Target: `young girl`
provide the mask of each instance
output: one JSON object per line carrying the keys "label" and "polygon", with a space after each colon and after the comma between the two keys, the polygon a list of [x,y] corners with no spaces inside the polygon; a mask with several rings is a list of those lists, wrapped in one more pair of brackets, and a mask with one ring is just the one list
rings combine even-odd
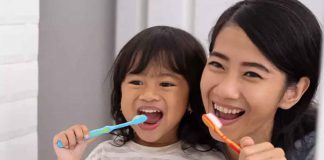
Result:
{"label": "young girl", "polygon": [[[257,160],[270,159],[312,160],[314,156],[316,114],[312,100],[318,85],[321,52],[322,34],[319,24],[313,14],[302,4],[296,0],[245,0],[237,3],[223,13],[212,30],[209,50],[210,54],[203,72],[201,82],[202,97],[206,112],[213,113],[218,117],[223,124],[222,131],[231,139],[242,146],[239,156],[226,145],[220,142],[219,147],[223,152],[227,159],[232,160],[241,159]],[[223,142],[220,137],[210,131],[211,135],[218,141]]]}
{"label": "young girl", "polygon": [[[199,159],[203,156],[206,159],[214,159],[219,156],[217,152],[212,151],[208,152],[200,152],[198,147],[201,145],[210,145],[213,140],[209,135],[207,128],[204,128],[200,117],[204,111],[202,105],[199,86],[201,74],[206,61],[206,57],[203,48],[197,40],[186,32],[175,28],[163,26],[157,26],[142,31],[129,41],[121,50],[113,65],[113,73],[112,77],[113,87],[111,98],[111,113],[113,118],[117,124],[129,121],[136,115],[143,114],[147,116],[148,120],[143,124],[136,126],[129,127],[113,132],[117,135],[116,139],[101,143],[86,159],[174,159]],[[84,125],[76,125],[56,135],[53,140],[54,148],[59,160],[74,159],[81,159],[83,153],[89,141],[83,141],[88,132],[88,128]],[[57,140],[61,140],[66,147],[62,149],[56,147]],[[196,112],[190,112],[193,108]]]}

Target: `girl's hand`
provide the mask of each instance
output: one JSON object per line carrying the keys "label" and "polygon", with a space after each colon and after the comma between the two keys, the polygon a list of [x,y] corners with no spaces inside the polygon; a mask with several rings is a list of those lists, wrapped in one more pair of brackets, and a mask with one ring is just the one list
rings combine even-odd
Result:
{"label": "girl's hand", "polygon": [[[89,140],[85,141],[84,139],[88,134],[88,128],[84,125],[74,125],[66,130],[59,133],[54,136],[53,141],[53,146],[56,154],[58,158],[58,160],[80,160],[88,144],[94,140]],[[60,139],[64,146],[64,148],[58,148],[57,145],[58,139],[59,141]]]}
{"label": "girl's hand", "polygon": [[286,160],[284,151],[280,148],[275,148],[271,143],[267,142],[259,143],[260,144],[255,144],[253,139],[250,137],[244,137],[240,140],[241,150],[239,157],[239,160],[271,160],[269,159],[278,160]]}

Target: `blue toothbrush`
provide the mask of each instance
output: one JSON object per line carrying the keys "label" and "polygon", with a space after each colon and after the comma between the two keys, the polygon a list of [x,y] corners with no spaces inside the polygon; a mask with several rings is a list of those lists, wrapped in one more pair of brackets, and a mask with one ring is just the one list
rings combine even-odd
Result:
{"label": "blue toothbrush", "polygon": [[[85,140],[87,140],[104,134],[109,133],[114,130],[117,129],[125,127],[132,125],[136,125],[145,122],[147,120],[147,116],[143,115],[136,115],[131,121],[124,123],[112,126],[106,126],[98,129],[92,130],[89,133],[89,137],[85,138]],[[60,148],[64,148],[64,146],[60,139],[57,142],[57,146]]]}

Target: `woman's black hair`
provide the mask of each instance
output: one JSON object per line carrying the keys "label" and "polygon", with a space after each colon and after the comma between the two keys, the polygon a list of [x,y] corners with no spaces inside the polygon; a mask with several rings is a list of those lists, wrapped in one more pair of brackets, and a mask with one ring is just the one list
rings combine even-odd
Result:
{"label": "woman's black hair", "polygon": [[217,36],[223,27],[227,25],[236,25],[243,29],[249,38],[257,47],[267,59],[273,63],[276,67],[286,74],[287,80],[287,86],[298,82],[300,78],[305,76],[310,79],[310,86],[301,98],[298,103],[288,110],[278,109],[275,116],[274,125],[272,132],[272,137],[271,141],[275,146],[280,147],[287,151],[293,147],[293,143],[308,133],[315,130],[316,122],[316,110],[313,102],[313,98],[318,86],[319,80],[322,36],[322,32],[319,24],[312,12],[297,0],[244,0],[237,3],[225,11],[220,17],[210,34],[211,42],[209,48],[210,53],[213,49],[214,45]]}
{"label": "woman's black hair", "polygon": [[[120,104],[122,95],[121,89],[121,85],[127,73],[140,73],[145,70],[148,65],[153,61],[159,65],[167,68],[183,76],[188,83],[189,87],[189,101],[188,103],[193,112],[186,112],[180,123],[178,130],[178,138],[183,141],[193,146],[197,144],[206,144],[211,143],[211,138],[206,127],[202,124],[201,116],[204,112],[204,108],[202,102],[200,94],[200,81],[202,72],[206,62],[206,55],[204,50],[200,43],[195,38],[185,31],[176,28],[165,26],[155,26],[142,31],[133,37],[121,50],[113,64],[112,70],[112,77],[111,112],[113,118],[117,124],[126,122],[125,118],[122,113]],[[120,136],[122,144],[134,138],[134,132],[131,126],[118,131],[116,134]]]}

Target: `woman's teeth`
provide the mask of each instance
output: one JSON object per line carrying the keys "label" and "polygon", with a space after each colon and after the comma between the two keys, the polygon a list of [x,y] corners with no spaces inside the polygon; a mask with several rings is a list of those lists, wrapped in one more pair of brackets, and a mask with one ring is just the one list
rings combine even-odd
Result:
{"label": "woman's teeth", "polygon": [[220,112],[227,114],[236,114],[241,112],[244,110],[236,109],[231,109],[219,106],[215,104],[214,105],[214,109]]}

